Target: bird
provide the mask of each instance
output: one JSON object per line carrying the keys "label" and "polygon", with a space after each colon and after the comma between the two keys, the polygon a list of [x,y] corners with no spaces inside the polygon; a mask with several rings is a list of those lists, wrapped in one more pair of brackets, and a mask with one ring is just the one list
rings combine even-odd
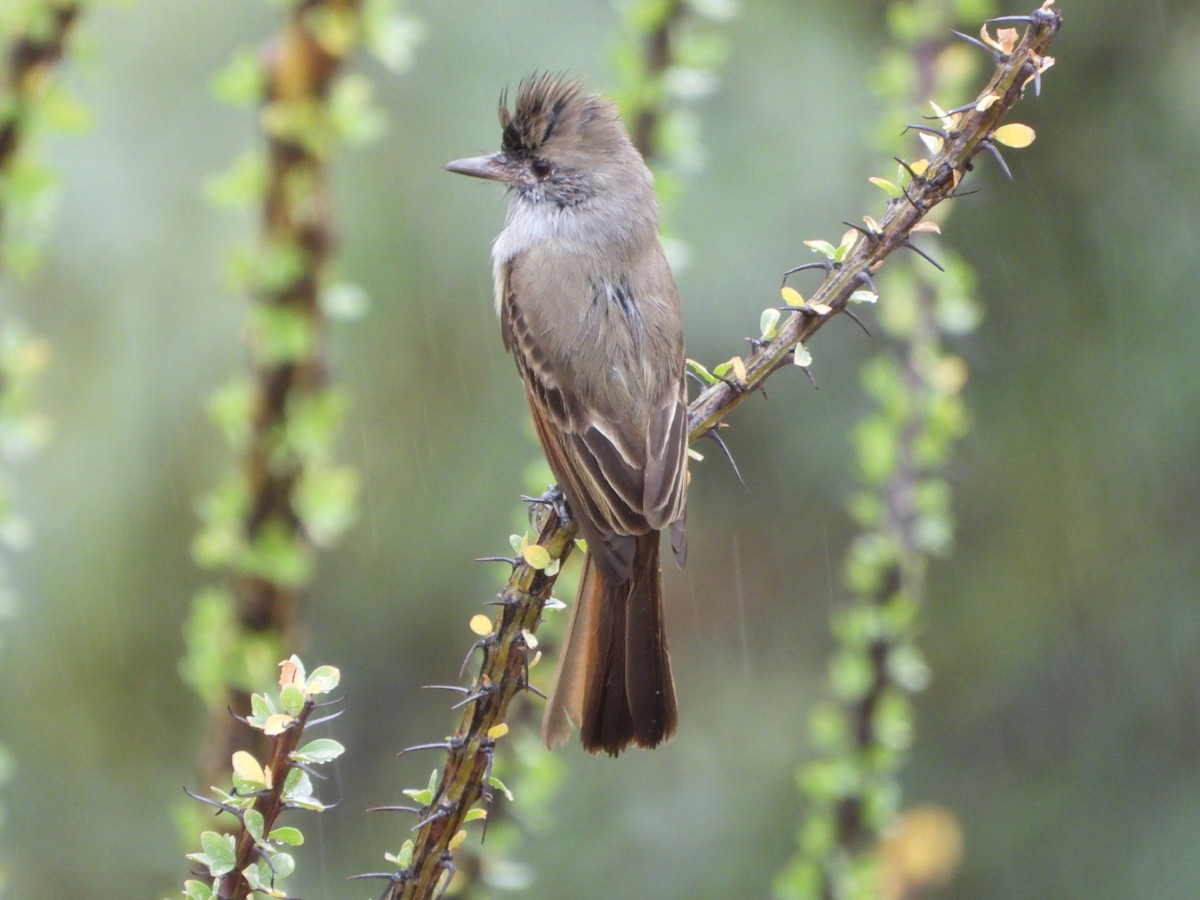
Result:
{"label": "bird", "polygon": [[666,637],[659,535],[668,530],[676,563],[684,564],[688,452],[687,397],[680,297],[660,241],[653,178],[614,105],[565,75],[541,74],[521,80],[510,112],[505,91],[500,97],[501,150],[495,154],[450,161],[447,171],[503,183],[510,197],[504,227],[492,245],[495,302],[504,345],[515,359],[540,443],[587,549],[579,589],[542,721],[541,737],[551,750],[567,742],[573,722],[586,752],[617,755],[628,747],[653,748],[672,736],[678,724],[677,702]]}

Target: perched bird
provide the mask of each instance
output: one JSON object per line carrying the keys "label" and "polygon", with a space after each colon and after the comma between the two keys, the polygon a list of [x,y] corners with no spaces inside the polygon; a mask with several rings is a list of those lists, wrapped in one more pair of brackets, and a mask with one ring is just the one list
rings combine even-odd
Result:
{"label": "perched bird", "polygon": [[568,719],[578,725],[585,750],[615,755],[630,745],[651,749],[671,736],[677,725],[677,707],[665,633],[659,532],[669,527],[676,562],[683,565],[687,464],[687,397],[679,295],[658,237],[657,205],[650,174],[613,105],[564,77],[540,76],[521,82],[512,113],[501,97],[502,149],[497,154],[450,162],[446,170],[505,183],[511,195],[505,227],[492,246],[496,301],[503,339],[520,372],[540,442],[588,548],[581,583],[542,724],[542,738],[551,749],[569,739]]}

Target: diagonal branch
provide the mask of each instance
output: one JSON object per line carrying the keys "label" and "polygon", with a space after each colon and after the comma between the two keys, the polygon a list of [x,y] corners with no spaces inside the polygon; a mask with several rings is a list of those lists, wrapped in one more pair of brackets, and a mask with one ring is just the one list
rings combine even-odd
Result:
{"label": "diagonal branch", "polygon": [[[794,350],[846,307],[852,293],[871,283],[871,277],[894,251],[909,245],[914,229],[934,207],[953,196],[976,156],[988,146],[993,133],[1024,91],[1052,62],[1045,55],[1062,22],[1050,0],[1032,14],[1024,37],[1010,51],[997,54],[995,71],[976,101],[955,120],[940,149],[902,197],[891,201],[884,217],[839,263],[831,264],[826,278],[806,306],[796,308],[774,339],[758,343],[736,379],[717,381],[692,402],[689,411],[689,434],[692,442],[707,435],[776,370],[791,363]],[[484,657],[461,721],[449,744],[447,761],[427,805],[420,811],[418,832],[397,858],[401,869],[388,877],[384,900],[431,897],[444,890],[454,870],[453,855],[469,812],[476,803],[490,801],[486,784],[495,743],[503,734],[510,700],[525,687],[534,633],[557,576],[559,561],[567,558],[576,536],[575,526],[548,509],[542,516],[536,544],[546,552],[526,550],[500,596],[502,610],[490,633],[479,642]]]}

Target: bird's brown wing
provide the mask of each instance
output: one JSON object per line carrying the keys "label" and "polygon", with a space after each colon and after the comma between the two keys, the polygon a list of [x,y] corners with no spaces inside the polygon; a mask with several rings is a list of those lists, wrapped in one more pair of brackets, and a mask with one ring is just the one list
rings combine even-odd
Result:
{"label": "bird's brown wing", "polygon": [[565,494],[597,564],[606,576],[620,583],[629,579],[635,551],[635,537],[682,519],[686,472],[686,420],[681,371],[679,392],[651,410],[648,423],[621,421],[604,415],[603,403],[585,403],[537,340],[512,289],[510,273],[505,272],[500,309],[502,333],[522,375],[535,427],[551,468]]}

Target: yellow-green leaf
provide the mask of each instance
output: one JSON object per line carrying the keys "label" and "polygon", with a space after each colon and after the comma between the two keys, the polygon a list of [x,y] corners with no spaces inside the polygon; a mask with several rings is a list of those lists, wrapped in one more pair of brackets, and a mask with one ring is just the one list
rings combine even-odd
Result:
{"label": "yellow-green leaf", "polygon": [[889,197],[896,198],[902,195],[902,190],[894,183],[881,177],[873,176],[867,180],[872,184],[883,190]]}
{"label": "yellow-green leaf", "polygon": [[808,246],[814,251],[822,254],[830,259],[835,258],[836,248],[827,241],[821,240],[807,240],[802,243]]}
{"label": "yellow-green leaf", "polygon": [[243,781],[253,784],[266,784],[267,778],[264,768],[258,762],[253,755],[246,751],[236,751],[232,757],[232,766],[235,774],[239,776]]}
{"label": "yellow-green leaf", "polygon": [[263,725],[263,733],[267,736],[275,736],[284,733],[291,725],[295,720],[293,716],[285,714],[273,714],[266,719]]}
{"label": "yellow-green leaf", "polygon": [[785,303],[790,306],[800,307],[804,305],[805,301],[801,294],[791,287],[785,286],[781,288],[781,296]]}
{"label": "yellow-green leaf", "polygon": [[1018,123],[1011,123],[998,128],[993,134],[993,141],[1017,149],[1028,147],[1035,140],[1035,130],[1026,125]]}
{"label": "yellow-green leaf", "polygon": [[735,379],[740,384],[744,384],[747,379],[747,373],[744,361],[739,357],[733,357],[730,361]]}
{"label": "yellow-green leaf", "polygon": [[761,337],[765,340],[774,339],[778,334],[778,325],[781,315],[780,310],[773,308],[769,308],[764,310],[760,317],[760,329]]}
{"label": "yellow-green leaf", "polygon": [[545,570],[551,561],[551,556],[546,548],[538,544],[531,544],[522,549],[522,556],[527,564],[531,567],[537,570]]}

